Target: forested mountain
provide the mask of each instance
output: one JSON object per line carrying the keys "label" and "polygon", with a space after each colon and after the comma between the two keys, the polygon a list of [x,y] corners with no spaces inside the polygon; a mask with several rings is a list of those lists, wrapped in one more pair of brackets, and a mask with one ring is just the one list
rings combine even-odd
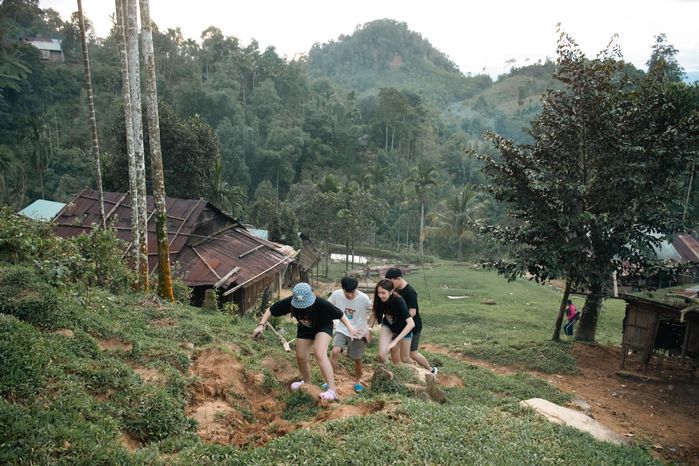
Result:
{"label": "forested mountain", "polygon": [[488,87],[492,81],[488,75],[479,75],[475,77],[468,77],[461,73],[453,62],[418,33],[410,30],[406,24],[388,19],[384,19],[371,22],[357,28],[351,36],[339,36],[337,41],[314,45],[308,56],[309,70],[313,76],[327,76],[345,87],[361,92],[374,93],[381,88],[393,87],[408,90],[425,96],[437,103],[442,104],[465,99]]}
{"label": "forested mountain", "polygon": [[[184,37],[180,29],[154,30],[166,192],[173,197],[206,198],[247,222],[271,229],[272,238],[293,244],[302,230],[318,241],[416,251],[420,240],[421,216],[429,232],[448,231],[431,214],[451,215],[454,222],[482,216],[498,219],[501,209],[481,194],[461,212],[450,212],[449,200],[471,191],[478,193],[482,178],[479,161],[473,155],[492,150],[480,137],[488,129],[521,143],[528,141],[527,126],[540,109],[540,95],[552,85],[552,62],[517,68],[493,82],[489,76],[464,76],[448,58],[405,24],[386,19],[370,22],[333,42],[315,45],[304,60],[286,61],[271,47],[261,51],[256,41],[246,44],[212,26],[203,31],[199,40]],[[0,201],[20,208],[37,198],[65,201],[86,185],[94,185],[86,100],[83,88],[76,15],[65,21],[53,10],[40,10],[37,0],[5,0],[0,6]],[[104,182],[106,190],[127,190],[120,66],[114,30],[105,38],[97,38],[86,21],[100,145],[103,151]],[[450,235],[445,242],[426,235],[428,252],[456,258],[459,243],[464,251],[488,251],[472,234]],[[40,36],[62,40],[65,63],[41,61],[39,51],[16,38]]]}

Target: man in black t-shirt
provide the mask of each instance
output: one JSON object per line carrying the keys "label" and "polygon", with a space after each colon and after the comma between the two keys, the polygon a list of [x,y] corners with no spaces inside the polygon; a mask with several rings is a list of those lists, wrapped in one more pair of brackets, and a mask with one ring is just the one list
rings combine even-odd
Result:
{"label": "man in black t-shirt", "polygon": [[422,323],[419,311],[417,293],[413,287],[403,278],[402,272],[399,268],[393,267],[386,271],[385,278],[393,281],[395,292],[399,294],[405,301],[415,324],[413,331],[413,336],[411,341],[410,354],[411,359],[426,369],[431,371],[432,374],[436,375],[438,371],[437,367],[431,365],[429,361],[418,351],[422,327]]}
{"label": "man in black t-shirt", "polygon": [[297,319],[296,350],[296,355],[298,366],[302,379],[291,384],[292,390],[297,390],[305,383],[310,380],[310,371],[308,356],[312,347],[324,380],[329,388],[319,395],[323,400],[332,401],[337,399],[336,389],[332,365],[328,357],[328,347],[333,331],[333,320],[338,319],[346,326],[352,338],[357,338],[358,334],[342,311],[324,299],[315,296],[310,285],[302,282],[294,286],[292,296],[278,301],[265,311],[253,333],[253,338],[257,338],[264,330],[268,319],[272,316],[280,316],[290,314]]}

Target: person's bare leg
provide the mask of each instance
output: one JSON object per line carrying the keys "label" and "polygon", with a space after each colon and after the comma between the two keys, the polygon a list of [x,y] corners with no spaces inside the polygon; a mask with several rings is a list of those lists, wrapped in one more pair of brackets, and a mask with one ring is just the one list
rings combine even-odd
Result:
{"label": "person's bare leg", "polygon": [[314,340],[302,339],[296,339],[296,356],[298,368],[302,379],[305,383],[310,383],[311,378],[308,357],[310,350],[314,343]]}
{"label": "person's bare leg", "polygon": [[330,361],[333,368],[333,372],[337,370],[337,364],[339,356],[342,350],[342,348],[338,346],[334,346],[331,352],[330,357]]}
{"label": "person's bare leg", "polygon": [[336,391],[333,367],[328,356],[327,348],[331,339],[331,336],[324,332],[318,332],[315,337],[314,348],[314,353],[322,375],[330,390]]}
{"label": "person's bare leg", "polygon": [[417,351],[412,351],[409,353],[409,357],[418,364],[424,368],[430,370],[432,369],[432,366],[427,359],[427,358]]}
{"label": "person's bare leg", "polygon": [[380,327],[379,342],[379,348],[378,355],[380,363],[385,364],[388,362],[388,346],[392,338],[392,334],[391,330],[386,327],[382,326]]}
{"label": "person's bare leg", "polygon": [[355,378],[355,383],[357,384],[361,384],[361,378],[363,374],[363,367],[362,362],[359,358],[358,360],[354,360]]}
{"label": "person's bare leg", "polygon": [[410,356],[410,347],[411,341],[405,339],[400,342],[398,346],[400,350],[400,359],[402,363],[412,365],[413,361]]}
{"label": "person's bare leg", "polygon": [[391,355],[391,359],[394,364],[400,364],[401,362],[400,347],[400,343],[399,343],[391,349],[390,353]]}

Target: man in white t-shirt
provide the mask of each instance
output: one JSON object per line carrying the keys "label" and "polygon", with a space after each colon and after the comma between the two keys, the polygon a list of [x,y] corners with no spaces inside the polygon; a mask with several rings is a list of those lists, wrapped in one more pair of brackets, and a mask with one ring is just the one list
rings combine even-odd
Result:
{"label": "man in white t-shirt", "polygon": [[354,388],[357,393],[364,390],[360,380],[363,373],[362,359],[366,345],[370,342],[371,332],[368,326],[368,322],[372,312],[372,304],[370,298],[364,293],[357,290],[358,282],[354,277],[343,277],[341,281],[342,289],[335,290],[327,300],[341,310],[359,335],[359,338],[351,339],[349,330],[341,321],[337,320],[334,332],[333,347],[330,358],[333,368],[336,369],[339,356],[341,352],[345,351],[348,357],[354,361],[355,375],[355,384]]}

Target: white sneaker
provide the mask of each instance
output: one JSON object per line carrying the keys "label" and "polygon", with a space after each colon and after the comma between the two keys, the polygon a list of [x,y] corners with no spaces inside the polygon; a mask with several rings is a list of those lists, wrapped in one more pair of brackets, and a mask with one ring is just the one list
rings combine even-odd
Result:
{"label": "white sneaker", "polygon": [[438,372],[438,368],[435,366],[433,366],[431,370],[431,374],[435,376],[436,376]]}
{"label": "white sneaker", "polygon": [[291,385],[291,389],[295,391],[300,389],[301,385],[302,385],[305,383],[302,379],[301,381],[297,381],[292,383]]}

